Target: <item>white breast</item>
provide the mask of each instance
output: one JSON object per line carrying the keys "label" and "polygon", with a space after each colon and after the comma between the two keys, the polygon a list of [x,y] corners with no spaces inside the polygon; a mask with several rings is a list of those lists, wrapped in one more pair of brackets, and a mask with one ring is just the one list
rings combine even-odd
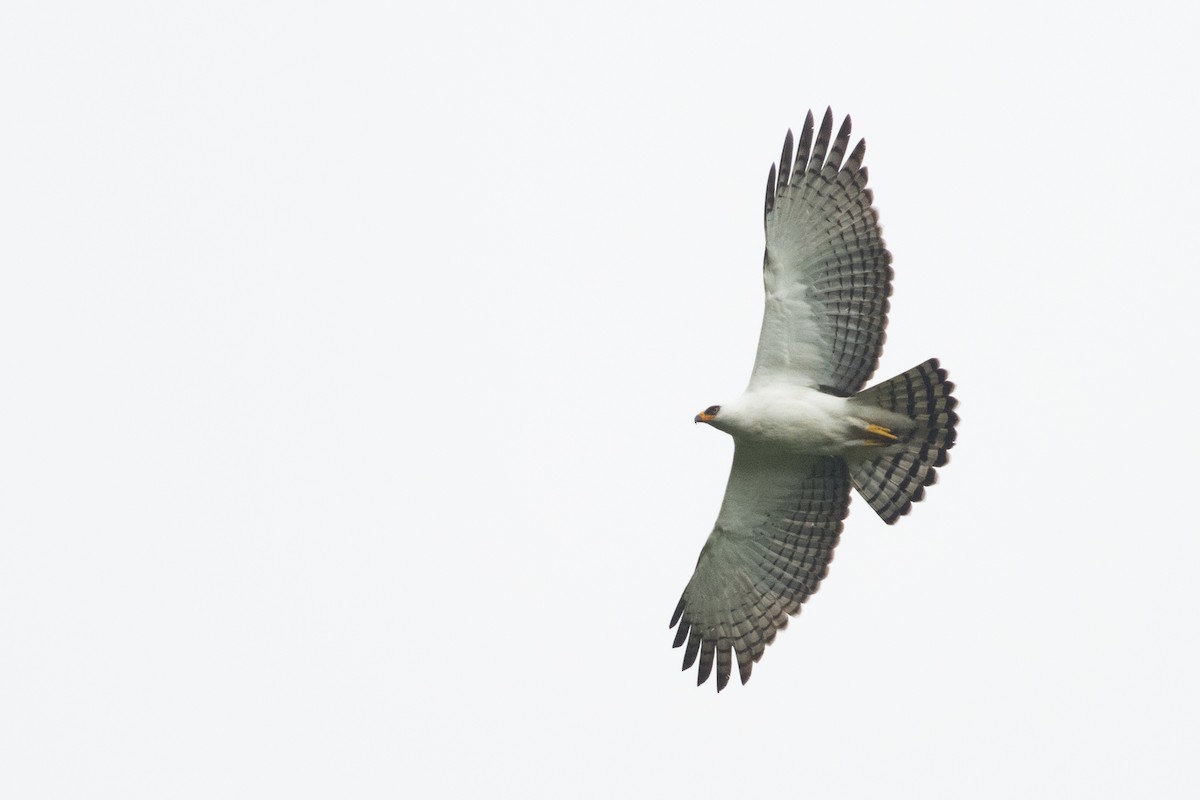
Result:
{"label": "white breast", "polygon": [[861,440],[861,422],[854,418],[845,398],[833,396],[802,385],[746,391],[735,403],[723,407],[713,425],[741,440],[769,443],[778,449],[810,455],[832,455],[842,453]]}

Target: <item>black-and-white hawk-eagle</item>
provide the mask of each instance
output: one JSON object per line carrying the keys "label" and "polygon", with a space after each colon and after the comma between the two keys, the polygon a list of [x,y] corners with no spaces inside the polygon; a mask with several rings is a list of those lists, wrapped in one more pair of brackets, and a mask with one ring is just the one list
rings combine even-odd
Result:
{"label": "black-and-white hawk-eagle", "polygon": [[723,505],[670,623],[678,626],[674,646],[685,646],[684,670],[699,660],[698,685],[707,681],[715,664],[718,692],[727,685],[735,658],[743,684],[748,680],[754,663],[824,578],[843,527],[853,486],[886,523],[894,523],[922,498],[955,441],[957,417],[952,384],[935,358],[870,388],[862,389],[877,367],[885,337],[893,271],[867,184],[863,140],[847,153],[852,125],[848,116],[834,137],[832,112],[827,110],[818,129],[810,111],[793,152],[793,134],[788,131],[778,169],[773,164],[766,189],[764,278],[765,308],[756,359],[748,387],[737,400],[704,410],[694,418],[734,437],[735,451]]}

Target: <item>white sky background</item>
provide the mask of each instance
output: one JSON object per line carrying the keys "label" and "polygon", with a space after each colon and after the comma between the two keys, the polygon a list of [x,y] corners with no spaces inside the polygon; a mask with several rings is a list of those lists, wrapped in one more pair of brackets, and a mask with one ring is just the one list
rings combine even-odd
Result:
{"label": "white sky background", "polygon": [[[1039,4],[838,7],[791,2],[734,11],[726,4],[491,4],[420,10],[395,4],[10,4],[0,10],[0,257],[0,794],[9,797],[870,797],[1193,797],[1200,786],[1200,663],[1194,366],[1197,337],[1198,13],[1185,2],[1066,12]],[[892,529],[856,500],[828,580],[741,687],[696,689],[666,626],[721,501],[732,442],[691,417],[741,392],[750,371],[761,312],[762,189],[786,129],[828,105],[854,116],[897,274],[881,379],[937,355],[960,387],[960,441],[929,498]]]}

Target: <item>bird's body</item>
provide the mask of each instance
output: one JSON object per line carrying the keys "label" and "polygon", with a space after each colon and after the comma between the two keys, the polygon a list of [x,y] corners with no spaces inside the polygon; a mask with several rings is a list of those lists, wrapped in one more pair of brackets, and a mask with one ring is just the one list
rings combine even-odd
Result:
{"label": "bird's body", "polygon": [[862,162],[866,144],[860,141],[847,158],[850,120],[832,137],[832,112],[827,110],[818,130],[809,113],[793,158],[793,136],[787,133],[778,172],[771,166],[765,204],[764,315],[755,365],[747,389],[732,403],[710,407],[695,418],[734,437],[734,460],[720,513],[670,623],[679,626],[674,646],[685,646],[684,670],[699,660],[698,683],[705,682],[716,665],[718,691],[726,686],[735,656],[743,684],[768,645],[824,579],[847,514],[852,486],[889,525],[904,516],[934,480],[956,438],[953,386],[934,358],[864,391],[882,350],[893,274]]}
{"label": "bird's body", "polygon": [[740,444],[760,446],[797,455],[824,456],[842,456],[853,460],[880,455],[879,446],[886,446],[888,440],[869,431],[871,425],[894,431],[906,431],[912,427],[908,417],[882,409],[856,406],[853,399],[830,394],[805,386],[783,385],[746,390],[736,401],[721,406],[719,416],[708,424],[731,435]]}

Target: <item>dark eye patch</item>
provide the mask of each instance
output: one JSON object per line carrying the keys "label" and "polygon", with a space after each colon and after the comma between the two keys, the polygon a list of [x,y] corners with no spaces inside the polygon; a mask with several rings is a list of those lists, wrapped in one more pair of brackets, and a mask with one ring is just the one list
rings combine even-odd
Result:
{"label": "dark eye patch", "polygon": [[708,415],[715,415],[720,411],[720,406],[713,405],[706,409],[704,413]]}

